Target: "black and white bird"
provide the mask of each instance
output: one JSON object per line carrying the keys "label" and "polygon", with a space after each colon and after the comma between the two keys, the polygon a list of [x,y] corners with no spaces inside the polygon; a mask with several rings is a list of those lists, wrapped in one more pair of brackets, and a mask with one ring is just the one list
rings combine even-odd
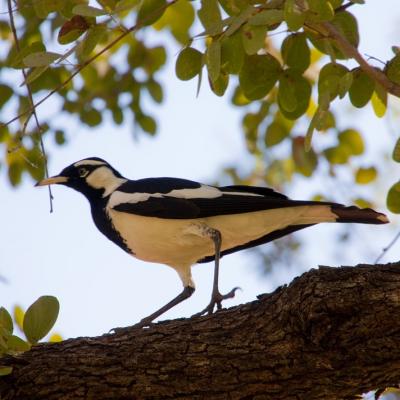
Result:
{"label": "black and white bird", "polygon": [[191,274],[192,264],[215,261],[213,289],[210,304],[197,315],[213,312],[215,305],[220,310],[222,300],[234,296],[236,287],[223,296],[218,290],[219,259],[224,255],[266,243],[291,233],[322,222],[335,222],[375,224],[389,223],[385,215],[368,208],[362,209],[353,206],[347,207],[337,203],[293,200],[269,188],[237,185],[233,186],[215,187],[184,179],[162,177],[131,180],[125,178],[107,162],[97,157],[91,157],[74,163],[62,170],[60,174],[40,181],[37,186],[60,184],[73,188],[84,195],[89,201],[94,222],[99,230],[108,238],[128,253],[141,260],[165,264],[175,269],[182,281],[184,289],[179,295],[157,311],[140,321],[138,325],[145,326],[178,303],[191,296],[195,289]]}

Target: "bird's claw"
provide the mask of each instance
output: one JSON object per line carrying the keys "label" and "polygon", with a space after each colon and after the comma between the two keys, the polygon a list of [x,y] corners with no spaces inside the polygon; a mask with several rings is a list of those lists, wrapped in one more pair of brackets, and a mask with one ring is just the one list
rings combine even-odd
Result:
{"label": "bird's claw", "polygon": [[234,297],[237,290],[241,289],[240,287],[236,287],[227,293],[223,295],[218,291],[212,294],[211,300],[207,307],[206,307],[201,311],[191,316],[194,317],[198,317],[207,314],[212,314],[214,311],[215,306],[216,306],[218,311],[221,310],[222,306],[222,301],[228,299],[229,299]]}

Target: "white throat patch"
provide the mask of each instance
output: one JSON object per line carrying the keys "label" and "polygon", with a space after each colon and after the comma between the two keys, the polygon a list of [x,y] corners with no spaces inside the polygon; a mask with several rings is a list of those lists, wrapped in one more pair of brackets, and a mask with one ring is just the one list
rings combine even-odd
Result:
{"label": "white throat patch", "polygon": [[104,189],[103,198],[110,194],[121,185],[128,180],[122,178],[116,177],[112,171],[108,167],[104,166],[105,167],[100,167],[96,169],[92,172],[86,177],[86,182],[92,187],[96,189]]}

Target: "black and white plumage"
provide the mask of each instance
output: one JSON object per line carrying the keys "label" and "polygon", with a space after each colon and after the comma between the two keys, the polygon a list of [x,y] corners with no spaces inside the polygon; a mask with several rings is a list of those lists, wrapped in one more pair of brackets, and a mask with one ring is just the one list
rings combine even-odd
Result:
{"label": "black and white plumage", "polygon": [[226,295],[221,295],[218,290],[218,272],[219,258],[223,255],[266,243],[298,230],[323,222],[351,222],[375,224],[388,223],[388,217],[371,209],[360,209],[354,206],[348,207],[331,202],[301,201],[293,200],[268,188],[241,186],[215,187],[184,179],[170,178],[151,178],[129,181],[105,161],[95,156],[74,163],[63,170],[59,175],[39,181],[37,185],[63,184],[80,192],[89,200],[93,219],[97,227],[104,235],[131,255],[145,261],[165,264],[175,269],[181,278],[184,288],[183,292],[161,309],[141,321],[141,325],[146,325],[164,312],[192,294],[195,287],[191,275],[192,264],[215,260],[214,286],[211,302],[204,312],[212,312],[216,304],[220,308],[222,299],[233,297],[235,289]]}

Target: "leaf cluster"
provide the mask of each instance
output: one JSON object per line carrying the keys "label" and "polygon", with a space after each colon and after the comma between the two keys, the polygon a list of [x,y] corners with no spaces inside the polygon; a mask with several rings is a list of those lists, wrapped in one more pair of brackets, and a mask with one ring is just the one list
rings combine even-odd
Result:
{"label": "leaf cluster", "polygon": [[[20,307],[16,306],[14,310],[14,319],[16,324],[24,334],[27,340],[25,340],[14,334],[14,325],[13,320],[10,314],[4,307],[0,307],[0,376],[7,375],[13,371],[9,367],[1,366],[1,357],[5,355],[13,355],[27,351],[40,340],[47,335],[54,325],[57,319],[59,311],[59,304],[57,299],[52,296],[41,296],[29,307],[25,313]],[[60,341],[61,337],[57,334],[53,334],[49,341]]]}

